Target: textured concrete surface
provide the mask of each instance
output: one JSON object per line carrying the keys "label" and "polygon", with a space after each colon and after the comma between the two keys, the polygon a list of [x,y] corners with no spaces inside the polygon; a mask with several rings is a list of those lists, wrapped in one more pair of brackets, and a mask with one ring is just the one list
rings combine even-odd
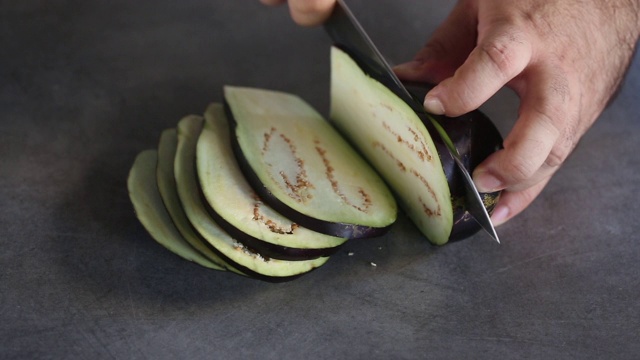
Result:
{"label": "textured concrete surface", "polygon": [[[286,8],[266,9],[254,1],[193,0],[185,1],[26,1],[0,3],[0,359],[110,359],[250,359],[544,358],[636,358],[640,352],[640,227],[639,222],[640,154],[640,63],[636,62],[619,97],[603,115],[537,201],[522,216],[498,229],[504,244],[496,245],[482,234],[438,249],[429,245],[406,220],[401,220],[391,233],[380,239],[352,242],[320,270],[288,284],[270,284],[205,269],[179,259],[152,241],[134,216],[126,191],[126,176],[136,153],[155,146],[161,130],[174,126],[182,114],[201,113],[210,101],[220,100],[222,84],[258,86],[298,93],[325,114],[328,107],[328,39],[321,29],[299,29],[289,20]],[[354,1],[354,9],[392,63],[409,59],[448,11],[453,2],[383,2]],[[517,113],[517,98],[503,91],[483,107],[505,133]]]}

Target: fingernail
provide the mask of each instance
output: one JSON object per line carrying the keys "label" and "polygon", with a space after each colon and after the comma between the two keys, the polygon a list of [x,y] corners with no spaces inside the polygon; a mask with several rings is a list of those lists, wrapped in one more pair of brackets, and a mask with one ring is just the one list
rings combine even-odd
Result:
{"label": "fingernail", "polygon": [[434,114],[439,115],[443,115],[445,112],[444,108],[440,100],[434,96],[428,95],[427,95],[424,102],[424,106],[427,111]]}
{"label": "fingernail", "polygon": [[494,211],[491,217],[494,226],[498,226],[506,222],[507,218],[509,214],[509,208],[506,206],[502,205],[498,205]]}
{"label": "fingernail", "polygon": [[420,67],[422,63],[422,62],[415,60],[397,65],[393,67],[393,71],[397,73],[408,74],[410,74],[416,72]]}
{"label": "fingernail", "polygon": [[494,176],[489,173],[490,172],[479,170],[481,171],[475,171],[473,178],[475,184],[479,192],[492,192],[502,190],[503,184],[501,180]]}

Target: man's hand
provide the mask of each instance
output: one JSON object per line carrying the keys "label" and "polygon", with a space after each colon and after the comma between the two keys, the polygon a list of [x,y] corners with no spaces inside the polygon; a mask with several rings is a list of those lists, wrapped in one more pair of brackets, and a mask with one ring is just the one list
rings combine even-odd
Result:
{"label": "man's hand", "polygon": [[[402,80],[421,81],[439,84],[426,95],[425,106],[432,113],[456,116],[476,109],[504,86],[512,88],[520,98],[519,117],[504,142],[504,149],[493,154],[474,170],[474,180],[480,191],[505,190],[493,215],[495,225],[502,224],[525,209],[539,194],[599,115],[619,86],[633,55],[640,31],[640,0],[460,0],[450,15],[411,62],[394,68]],[[335,0],[289,0],[293,20],[303,25],[317,25],[329,16]],[[285,2],[276,0],[261,0],[271,4]]]}
{"label": "man's hand", "polygon": [[430,112],[455,116],[476,109],[506,84],[520,96],[519,116],[512,130],[505,139],[504,148],[486,159],[474,172],[474,180],[481,191],[505,190],[493,216],[494,223],[501,224],[524,210],[538,195],[603,110],[619,86],[632,57],[640,29],[640,0],[585,1],[579,0],[461,0],[413,61],[396,69],[399,76],[406,80],[428,81],[439,84],[426,96],[425,106]]}

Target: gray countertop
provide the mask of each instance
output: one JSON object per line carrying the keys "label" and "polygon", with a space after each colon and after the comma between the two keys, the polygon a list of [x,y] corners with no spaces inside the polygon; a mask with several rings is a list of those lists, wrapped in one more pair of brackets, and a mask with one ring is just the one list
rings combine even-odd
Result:
{"label": "gray countertop", "polygon": [[[191,0],[187,1],[25,1],[1,4],[0,8],[0,358],[163,359],[438,358],[637,358],[640,354],[640,226],[638,222],[640,181],[640,62],[634,62],[624,88],[534,204],[524,213],[498,230],[504,244],[498,246],[483,234],[438,248],[429,245],[404,217],[386,237],[351,242],[320,269],[293,282],[272,284],[209,270],[182,260],[152,241],[135,217],[126,190],[126,176],[137,152],[155,147],[161,130],[174,126],[182,115],[202,112],[210,101],[220,101],[223,84],[255,86],[298,93],[326,115],[328,109],[329,41],[321,28],[300,28],[291,23],[286,8],[265,8],[256,1]],[[412,3],[389,1],[354,1],[354,9],[392,63],[409,59],[452,7],[453,1]],[[503,90],[482,107],[506,134],[517,113],[517,97]]]}

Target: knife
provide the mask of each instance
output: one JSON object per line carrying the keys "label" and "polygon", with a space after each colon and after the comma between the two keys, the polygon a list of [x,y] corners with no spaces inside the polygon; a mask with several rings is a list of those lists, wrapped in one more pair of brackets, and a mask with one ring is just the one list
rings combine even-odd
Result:
{"label": "knife", "polygon": [[459,152],[435,117],[426,112],[421,100],[408,91],[404,85],[395,74],[387,62],[343,0],[337,0],[336,4],[331,15],[324,24],[325,30],[336,45],[343,47],[350,55],[354,57],[368,75],[382,83],[408,104],[421,119],[428,119],[432,124],[443,141],[461,173],[465,184],[465,204],[467,210],[481,227],[495,240],[500,243],[497,233],[470,174],[466,169],[463,163]]}

